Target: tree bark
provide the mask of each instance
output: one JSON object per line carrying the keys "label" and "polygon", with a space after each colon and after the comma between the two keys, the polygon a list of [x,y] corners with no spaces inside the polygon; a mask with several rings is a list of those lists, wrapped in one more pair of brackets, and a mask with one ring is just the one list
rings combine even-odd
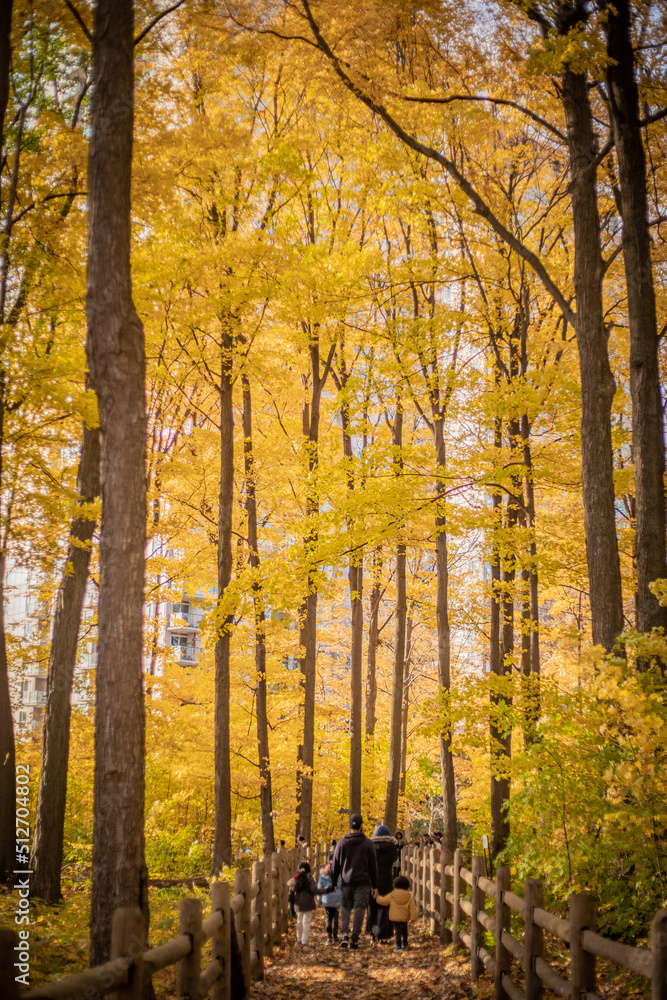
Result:
{"label": "tree bark", "polygon": [[304,541],[309,563],[307,575],[307,594],[300,611],[299,643],[304,652],[299,661],[303,699],[303,735],[297,751],[297,782],[296,835],[303,835],[308,842],[311,837],[315,720],[315,700],[317,637],[317,613],[316,548],[318,537],[317,518],[319,514],[318,459],[320,407],[321,394],[329,372],[335,344],[331,348],[322,375],[320,375],[320,355],[319,328],[315,324],[310,329],[310,377],[312,386],[310,404],[306,403],[303,410],[303,432],[306,439],[308,462],[308,476],[306,502],[306,511],[309,522],[309,529]]}
{"label": "tree bark", "polygon": [[91,117],[88,176],[87,360],[99,406],[102,510],[100,545],[100,583],[95,728],[95,772],[90,961],[93,967],[109,959],[111,916],[118,906],[140,906],[148,917],[147,880],[144,853],[145,710],[142,683],[142,643],[146,514],[146,434],[144,330],[133,304],[130,267],[133,104],[133,5],[131,0],[99,0],[94,10]]}
{"label": "tree bark", "polygon": [[[574,282],[577,306],[576,331],[579,355],[582,407],[581,426],[583,503],[591,610],[594,642],[610,652],[623,627],[622,591],[616,529],[611,430],[611,410],[615,388],[608,355],[608,332],[605,327],[602,297],[603,270],[595,172],[592,165],[596,155],[595,140],[585,75],[566,68],[561,81],[562,101],[565,113],[570,161],[571,182],[570,186],[574,231]],[[558,25],[562,33],[566,35],[572,25],[567,18]]]}
{"label": "tree bark", "polygon": [[[362,705],[363,691],[362,649],[363,633],[363,549],[356,550],[352,547],[348,569],[348,579],[351,615],[350,669],[350,758],[348,802],[350,814],[361,812],[362,794]],[[355,483],[349,405],[345,393],[349,377],[345,364],[344,341],[341,340],[340,351],[341,370],[340,377],[333,374],[342,397],[340,409],[344,458],[349,493],[354,493]],[[348,532],[354,526],[348,519]]]}
{"label": "tree bark", "polygon": [[[398,817],[398,799],[401,769],[401,733],[406,622],[407,605],[406,600],[406,544],[398,538],[395,566],[396,594],[395,625],[390,734],[389,764],[384,819],[384,823],[392,830],[396,829]],[[403,411],[400,398],[397,403],[393,432],[394,462],[397,476],[401,474],[403,466],[401,452],[402,444]]]}
{"label": "tree bark", "polygon": [[369,621],[367,647],[367,661],[365,707],[365,733],[367,743],[372,741],[375,733],[377,688],[376,659],[379,642],[379,609],[382,593],[382,549],[379,545],[373,552],[371,576],[372,576],[372,586],[369,605]]}
{"label": "tree bark", "polygon": [[[441,696],[449,697],[451,690],[451,634],[448,610],[448,592],[449,580],[447,524],[445,490],[446,458],[444,431],[444,414],[439,416],[434,415],[434,426],[437,463],[440,476],[436,483],[437,509],[435,520],[437,581],[436,586],[436,613],[438,644],[438,677]],[[440,736],[441,781],[443,800],[443,831],[442,848],[452,852],[456,850],[458,836],[455,779],[452,745],[451,718],[446,718]]]}
{"label": "tree bark", "polygon": [[[44,722],[42,760],[31,862],[34,873],[31,882],[32,894],[52,904],[62,899],[61,879],[67,783],[71,707],[70,700],[77,654],[77,645],[96,519],[89,511],[81,510],[72,519],[66,562],[58,592],[49,661],[47,684],[47,702]],[[92,505],[98,497],[100,490],[100,450],[99,429],[84,425],[77,481],[77,493],[81,504]]]}
{"label": "tree bark", "polygon": [[[502,676],[504,667],[501,646],[501,573],[500,551],[498,535],[502,522],[502,494],[496,487],[492,495],[493,528],[492,533],[490,630],[489,665],[490,675]],[[491,694],[490,745],[491,771],[491,829],[490,852],[492,858],[496,857],[503,848],[509,832],[502,804],[509,798],[509,782],[503,774],[498,772],[497,761],[502,749],[502,733],[497,724],[495,717],[495,709],[498,702],[497,695]],[[502,419],[496,416],[494,427],[494,448],[499,457],[502,446]],[[496,382],[499,383],[500,375],[496,368]]]}
{"label": "tree bark", "polygon": [[0,6],[0,150],[4,150],[4,120],[8,103],[10,87],[11,43],[11,35],[13,4],[13,0],[5,0]]}
{"label": "tree bark", "polygon": [[407,764],[407,732],[409,712],[410,677],[412,662],[412,652],[413,618],[412,611],[406,615],[406,646],[403,681],[403,692],[401,734],[401,774],[399,792],[399,801],[405,798]]}
{"label": "tree bark", "polygon": [[623,251],[627,289],[630,336],[630,382],[633,418],[632,450],[635,475],[636,519],[635,554],[637,569],[637,628],[642,633],[657,627],[667,628],[667,610],[649,590],[650,582],[667,576],[664,479],[665,470],[663,412],[660,398],[657,321],[649,232],[645,156],[639,120],[639,100],[630,27],[630,6],[627,0],[614,0],[613,5],[605,4],[608,16],[606,26],[608,64],[606,74],[620,183],[620,199],[623,222]]}
{"label": "tree bark", "polygon": [[256,490],[252,429],[252,403],[250,385],[247,374],[242,373],[243,401],[244,459],[246,485],[246,508],[248,523],[249,564],[255,572],[252,586],[254,610],[256,686],[255,692],[260,783],[260,797],[263,849],[264,855],[271,855],[275,849],[267,704],[265,612],[262,588],[259,579],[260,561],[258,545]]}
{"label": "tree bark", "polygon": [[[9,683],[4,616],[4,586],[6,566],[6,552],[4,548],[0,552],[0,884],[10,881],[15,859],[15,742]],[[0,155],[4,154],[4,120],[9,97],[11,54],[11,31],[13,0],[8,0],[0,6]],[[6,374],[3,368],[0,372],[0,497],[2,491]],[[1,319],[4,324],[4,300]]]}
{"label": "tree bark", "polygon": [[[232,861],[231,827],[232,823],[231,798],[230,732],[230,651],[232,615],[228,612],[220,622],[215,647],[215,822],[213,856],[213,872],[217,874]],[[218,523],[218,603],[222,603],[232,578],[232,524],[234,473],[233,412],[233,337],[231,316],[222,316],[221,345],[220,418],[220,485]]]}
{"label": "tree bark", "polygon": [[[15,806],[16,802],[15,765],[15,741],[9,682],[9,676],[6,645],[4,609],[5,605],[6,543],[6,532],[2,532],[3,538],[0,544],[0,880],[3,884],[13,882],[12,872],[15,867]],[[4,464],[4,425],[6,410],[6,378],[4,370],[0,370],[0,497],[2,493]]]}

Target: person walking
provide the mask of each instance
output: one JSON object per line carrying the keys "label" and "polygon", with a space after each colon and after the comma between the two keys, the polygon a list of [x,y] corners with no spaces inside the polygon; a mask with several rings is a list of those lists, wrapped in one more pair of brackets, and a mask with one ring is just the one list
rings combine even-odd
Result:
{"label": "person walking", "polygon": [[292,916],[296,916],[297,921],[296,930],[296,936],[297,944],[307,947],[313,913],[316,908],[317,885],[311,875],[311,870],[308,862],[302,862],[296,875],[288,882],[289,892],[289,905]]}
{"label": "person walking", "polygon": [[393,876],[396,877],[401,873],[401,855],[403,850],[406,845],[403,832],[399,830],[397,830],[394,835],[397,845],[397,853],[398,851],[397,859],[393,869]]}
{"label": "person walking", "polygon": [[[350,831],[338,841],[334,854],[332,878],[333,888],[337,887],[340,879],[342,893],[341,914],[342,948],[357,949],[364,919],[371,893],[377,895],[377,863],[375,850],[372,842],[362,831],[363,821],[361,814],[350,815]],[[348,934],[352,911],[354,911],[352,934]]]}
{"label": "person walking", "polygon": [[339,912],[342,900],[342,893],[340,889],[334,890],[331,874],[331,866],[329,863],[321,873],[318,882],[318,897],[326,912],[327,945],[338,943]]}
{"label": "person walking", "polygon": [[398,876],[393,883],[393,890],[387,895],[377,897],[377,901],[380,905],[389,907],[389,917],[393,925],[396,943],[393,951],[400,951],[408,949],[408,922],[417,918],[417,906],[409,887],[409,880],[404,876]]}
{"label": "person walking", "polygon": [[[383,895],[391,892],[393,881],[393,866],[398,856],[398,848],[396,840],[391,834],[388,827],[382,824],[376,827],[373,834],[372,841],[376,855],[378,876],[377,886],[378,892]],[[371,898],[369,902],[367,925],[367,930],[372,936],[373,942],[384,941],[389,941],[392,936],[388,907],[379,905],[375,898]]]}

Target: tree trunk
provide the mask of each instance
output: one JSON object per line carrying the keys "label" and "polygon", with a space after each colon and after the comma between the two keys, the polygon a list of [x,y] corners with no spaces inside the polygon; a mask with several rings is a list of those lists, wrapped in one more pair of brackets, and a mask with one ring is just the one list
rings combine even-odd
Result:
{"label": "tree trunk", "polygon": [[[16,842],[15,821],[16,795],[15,770],[15,742],[9,683],[9,677],[6,644],[4,611],[5,603],[4,590],[6,567],[6,543],[4,537],[0,547],[0,883],[13,883],[13,871],[15,867]],[[4,432],[6,380],[4,369],[0,373],[0,497],[2,493],[4,464]]]}
{"label": "tree trunk", "polygon": [[[406,600],[406,544],[399,540],[397,545],[395,566],[396,596],[394,651],[390,732],[389,764],[384,819],[384,823],[392,830],[396,829],[398,814],[398,799],[401,769],[401,733],[406,622],[407,605]],[[397,475],[402,473],[402,459],[401,455],[402,441],[403,409],[398,399],[393,432],[393,443],[395,451],[394,463]]]}
{"label": "tree trunk", "polygon": [[350,682],[351,699],[350,720],[350,764],[349,787],[349,805],[350,813],[361,813],[362,787],[362,682],[363,678],[362,665],[363,615],[363,564],[357,555],[357,564],[351,563],[348,570],[351,607],[351,659]]}
{"label": "tree trunk", "polygon": [[[228,612],[220,623],[215,648],[215,823],[213,857],[213,873],[218,874],[225,865],[230,866],[232,859],[231,824],[230,709],[230,650],[232,615]],[[234,474],[233,409],[233,337],[230,316],[222,317],[220,404],[220,484],[218,526],[218,602],[223,601],[232,576],[232,521]]]}
{"label": "tree trunk", "polygon": [[657,320],[649,234],[645,155],[639,121],[639,99],[630,29],[630,6],[627,0],[614,0],[613,6],[606,3],[608,18],[606,23],[607,49],[610,60],[606,72],[614,136],[620,176],[620,197],[623,222],[623,249],[627,289],[630,336],[630,380],[633,420],[633,459],[635,475],[636,514],[635,553],[637,569],[637,629],[643,633],[660,626],[667,628],[667,610],[650,591],[649,583],[667,576],[664,480],[664,431],[659,379]]}
{"label": "tree trunk", "polygon": [[[58,592],[49,661],[47,685],[47,702],[44,722],[42,759],[31,864],[34,873],[31,882],[32,894],[52,904],[62,899],[61,876],[66,801],[71,708],[70,700],[77,655],[77,645],[96,520],[90,513],[81,512],[72,519],[67,557]],[[100,450],[99,429],[84,425],[77,481],[77,493],[81,504],[92,505],[100,494]]]}
{"label": "tree trunk", "polygon": [[327,378],[335,345],[331,347],[324,371],[320,377],[320,357],[319,328],[315,325],[310,330],[310,352],[311,368],[310,375],[312,387],[310,406],[306,403],[303,410],[303,431],[308,451],[308,477],[306,501],[306,512],[310,522],[308,532],[304,540],[310,563],[307,575],[307,595],[300,612],[299,643],[304,652],[299,661],[303,694],[303,735],[297,751],[297,783],[296,834],[304,836],[307,842],[311,837],[315,720],[315,697],[317,642],[317,616],[316,547],[318,539],[317,518],[319,514],[318,476],[318,448],[321,393]]}
{"label": "tree trunk", "polygon": [[410,677],[412,661],[412,648],[413,618],[412,611],[407,615],[406,624],[406,648],[403,681],[403,693],[401,735],[401,774],[399,792],[399,801],[405,798],[407,764],[407,745],[410,685]]}
{"label": "tree trunk", "polygon": [[131,0],[99,0],[94,10],[91,118],[88,175],[87,357],[91,381],[98,398],[101,445],[101,485],[100,582],[95,727],[95,764],[90,963],[94,966],[109,960],[111,917],[117,907],[140,906],[148,917],[147,878],[144,855],[145,710],[142,683],[142,641],[146,516],[146,435],[144,330],[133,304],[130,269],[132,132],[133,128],[133,5]]}
{"label": "tree trunk", "polygon": [[[502,496],[499,489],[494,489],[492,497],[493,518],[491,564],[491,593],[489,667],[491,676],[503,676],[503,659],[501,649],[501,575],[499,534],[502,524]],[[509,798],[509,782],[505,776],[498,772],[497,763],[500,749],[502,753],[502,733],[496,722],[495,713],[498,697],[492,692],[491,697],[490,739],[491,776],[491,832],[490,851],[491,857],[495,858],[502,849],[507,839],[508,831],[506,817],[503,811],[503,803]],[[499,456],[502,446],[502,418],[496,417],[494,427],[494,449]],[[500,377],[496,370],[496,382]]]}
{"label": "tree trunk", "polygon": [[[363,681],[362,658],[363,622],[363,549],[353,550],[350,554],[348,578],[351,613],[350,678],[350,759],[348,800],[350,813],[361,813],[362,793],[362,693]],[[342,430],[344,459],[346,470],[348,491],[353,494],[355,485],[349,406],[345,393],[349,375],[346,368],[343,339],[340,348],[341,371],[340,378],[336,378],[336,383],[343,395],[340,410]],[[347,525],[348,533],[353,526],[349,520]]]}
{"label": "tree trunk", "polygon": [[526,705],[526,738],[528,742],[532,741],[536,724],[541,712],[538,584],[537,555],[535,519],[535,507],[532,459],[530,444],[530,424],[526,414],[521,417],[521,433],[523,445],[523,458],[526,498],[524,520],[530,536],[529,551],[529,565],[523,569],[524,583],[527,588],[527,613],[524,593],[523,640],[528,642],[528,650],[522,662],[522,668]]}
{"label": "tree trunk", "polygon": [[[591,165],[596,155],[595,141],[585,75],[566,69],[562,77],[562,101],[566,118],[571,176],[570,188],[574,228],[574,282],[577,307],[576,332],[579,353],[582,407],[581,426],[583,503],[593,635],[593,642],[611,651],[623,626],[621,578],[616,529],[611,432],[611,410],[615,387],[608,356],[608,335],[604,322],[602,295],[603,270],[595,172]],[[561,30],[566,34],[569,27],[563,24]]]}
{"label": "tree trunk", "polygon": [[11,35],[13,0],[5,0],[0,6],[0,150],[4,150],[4,120],[8,103],[10,86],[11,48]]}
{"label": "tree trunk", "polygon": [[249,564],[255,572],[252,586],[253,592],[255,635],[256,707],[260,786],[260,797],[263,849],[264,855],[271,855],[275,849],[273,818],[267,703],[265,618],[264,600],[259,576],[260,562],[258,544],[256,493],[252,431],[252,405],[249,379],[244,372],[242,376],[243,402],[244,459],[246,485],[246,508],[248,523]]}
{"label": "tree trunk", "polygon": [[372,589],[370,594],[368,635],[365,710],[365,733],[367,742],[371,742],[375,734],[377,687],[376,662],[377,650],[379,642],[379,607],[382,594],[382,548],[379,546],[374,549],[372,563]]}
{"label": "tree trunk", "polygon": [[[444,431],[444,415],[439,417],[434,416],[434,426],[437,461],[440,475],[436,483],[437,509],[435,520],[437,581],[436,586],[436,612],[438,647],[438,676],[441,696],[449,697],[451,690],[451,636],[448,609],[448,586],[449,582],[448,545],[445,490],[446,458]],[[441,780],[443,800],[443,849],[452,852],[456,850],[458,836],[455,779],[452,745],[451,718],[446,718],[440,737]]]}
{"label": "tree trunk", "polygon": [[[0,551],[0,883],[9,883],[15,860],[15,743],[10,694],[4,618],[4,589],[6,565],[6,551]],[[4,155],[4,120],[9,97],[11,57],[11,31],[13,0],[8,0],[0,6],[0,155]],[[0,497],[2,494],[2,487],[6,375],[4,369],[0,373]],[[4,323],[4,308],[1,316]]]}

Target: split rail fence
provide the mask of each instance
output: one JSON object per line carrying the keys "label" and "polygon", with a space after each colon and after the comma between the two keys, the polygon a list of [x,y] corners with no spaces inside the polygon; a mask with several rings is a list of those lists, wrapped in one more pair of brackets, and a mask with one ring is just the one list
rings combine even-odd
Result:
{"label": "split rail fence", "polygon": [[[143,915],[138,907],[120,908],[113,913],[110,962],[19,994],[15,981],[16,946],[19,941],[14,931],[0,931],[0,984],[10,990],[1,994],[8,1000],[63,1000],[96,1000],[113,993],[115,1000],[141,1000],[143,977],[176,965],[177,996],[186,1000],[202,1000],[210,995],[213,1000],[231,1000],[231,920],[234,919],[246,983],[264,977],[264,961],[288,932],[288,882],[301,860],[308,860],[316,877],[320,866],[320,845],[314,849],[283,849],[254,863],[251,869],[236,869],[233,895],[226,881],[213,882],[211,889],[211,914],[204,919],[201,899],[190,897],[181,900],[178,936],[166,943],[145,951],[146,938]],[[212,941],[212,960],[202,969],[202,946]]]}
{"label": "split rail fence", "polygon": [[[404,847],[402,865],[422,915],[429,920],[431,933],[439,935],[441,942],[457,951],[463,946],[471,955],[471,978],[478,979],[486,968],[494,981],[494,1000],[538,1000],[544,987],[566,1000],[601,1000],[596,992],[597,958],[605,959],[650,981],[652,1000],[667,1000],[667,910],[659,910],[652,921],[650,949],[634,947],[607,939],[596,932],[596,905],[593,895],[585,893],[572,894],[569,901],[569,920],[543,909],[543,884],[531,878],[524,883],[523,897],[510,890],[510,869],[499,866],[493,879],[486,878],[484,857],[472,857],[472,871],[463,866],[460,849],[453,854],[433,848],[420,848],[412,846]],[[544,958],[544,931],[567,944],[570,954],[570,980],[563,978]],[[523,941],[510,934],[511,913],[518,914],[523,923]],[[518,963],[523,975],[523,987],[519,988],[510,975],[512,958]],[[493,913],[487,912],[487,899],[493,900]],[[489,937],[493,942],[491,952],[487,946]]]}
{"label": "split rail fence", "polygon": [[[420,913],[430,923],[430,932],[456,952],[464,948],[471,954],[471,978],[478,979],[486,968],[494,981],[494,1000],[538,1000],[544,987],[566,1000],[601,1000],[596,992],[597,958],[605,959],[650,981],[652,1000],[667,1000],[667,910],[659,910],[652,921],[650,949],[637,948],[607,939],[596,932],[596,908],[593,896],[582,892],[570,896],[568,920],[543,909],[543,884],[531,878],[524,883],[523,896],[511,891],[509,868],[499,867],[493,880],[484,875],[485,858],[473,857],[470,871],[463,864],[460,849],[453,854],[410,845],[403,849],[402,870],[408,876]],[[177,965],[177,996],[186,1000],[231,1000],[231,923],[234,919],[246,983],[264,976],[264,960],[288,933],[288,881],[302,859],[309,860],[314,877],[318,875],[322,858],[319,845],[313,850],[283,849],[235,873],[234,894],[225,882],[215,882],[211,889],[212,913],[204,920],[200,898],[186,898],[181,901],[178,937],[144,952],[145,934],[143,916],[138,908],[120,908],[113,914],[111,956],[109,963],[20,994],[22,1000],[95,1000],[113,993],[118,1000],[140,1000],[144,973],[153,974],[169,966]],[[16,933],[0,930],[0,983],[10,987],[3,995],[9,1000],[19,996],[14,981]],[[565,979],[544,958],[544,931],[570,947],[570,979]],[[522,941],[511,934],[511,913],[520,916],[523,927]],[[212,941],[212,961],[202,970],[202,945]],[[513,979],[512,959],[516,960],[524,983],[519,987]],[[491,900],[492,912],[487,912],[487,900]]]}

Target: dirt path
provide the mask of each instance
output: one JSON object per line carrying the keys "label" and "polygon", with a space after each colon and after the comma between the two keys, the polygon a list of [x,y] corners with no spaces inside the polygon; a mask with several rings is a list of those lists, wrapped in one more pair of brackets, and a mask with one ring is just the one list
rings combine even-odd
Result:
{"label": "dirt path", "polygon": [[266,961],[266,975],[263,981],[253,983],[252,996],[264,1000],[299,998],[306,1000],[422,1000],[427,997],[436,997],[440,1000],[472,1000],[489,994],[470,982],[469,963],[445,957],[444,951],[435,938],[421,932],[421,921],[410,925],[410,948],[405,952],[393,953],[393,944],[371,946],[370,939],[364,936],[357,952],[326,945],[323,911],[318,910],[314,916],[309,945],[303,949],[295,944],[295,925],[291,920],[289,934],[281,949],[274,950],[274,959]]}

